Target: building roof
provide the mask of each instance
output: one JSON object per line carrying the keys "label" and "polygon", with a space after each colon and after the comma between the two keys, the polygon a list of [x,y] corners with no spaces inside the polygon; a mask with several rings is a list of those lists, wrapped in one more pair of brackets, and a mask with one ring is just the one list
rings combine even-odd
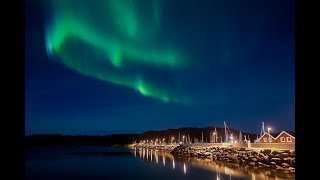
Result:
{"label": "building roof", "polygon": [[[270,133],[270,137],[274,138],[272,139],[277,139],[284,133],[288,134],[290,136],[295,139],[295,133],[293,132],[287,133],[289,132],[283,131],[275,133]],[[261,136],[260,137],[258,140],[260,140],[265,134],[269,134],[266,132]]]}
{"label": "building roof", "polygon": [[[264,137],[267,133],[268,135],[270,134],[266,132],[261,136],[260,137],[258,140],[259,142],[263,136]],[[274,139],[276,139],[271,133],[270,136],[271,137]]]}
{"label": "building roof", "polygon": [[291,134],[285,131],[283,131],[277,135],[276,138],[276,139],[281,136],[281,135],[285,133],[286,134],[290,136],[295,139],[295,137]]}

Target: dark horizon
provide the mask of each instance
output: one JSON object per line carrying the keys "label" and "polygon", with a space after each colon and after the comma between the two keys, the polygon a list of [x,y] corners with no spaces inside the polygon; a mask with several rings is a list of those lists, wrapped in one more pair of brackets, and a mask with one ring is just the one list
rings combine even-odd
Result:
{"label": "dark horizon", "polygon": [[[207,126],[205,127],[186,127],[172,128],[162,129],[154,130],[156,129],[148,130],[138,133],[121,133],[103,134],[66,134],[56,133],[38,134],[39,133],[26,135],[24,136],[32,136],[41,135],[39,136],[46,135],[53,135],[70,136],[100,136],[117,135],[140,135],[148,132],[159,131],[177,130],[182,129],[194,128],[197,129],[213,128],[217,128],[224,129],[224,127]],[[229,128],[230,130],[234,130],[244,132],[242,133],[256,134],[260,134],[260,128],[259,132],[255,132],[243,131],[240,129]],[[282,131],[273,132],[270,134],[275,133],[279,133],[284,130],[280,130]],[[291,131],[285,131],[288,132],[295,132],[295,130]]]}
{"label": "dark horizon", "polygon": [[256,1],[244,0],[212,1],[202,0],[196,1],[186,0],[182,2],[178,0],[119,0],[111,1],[95,0],[91,2],[71,0],[67,2],[62,0],[30,0],[25,2],[25,135],[40,134],[64,134],[69,135],[84,134],[89,135],[106,134],[141,133],[151,130],[162,130],[186,127],[203,127],[212,126],[223,127],[224,120],[230,128],[252,133],[259,133],[263,121],[266,127],[272,127],[271,132],[288,131],[295,131],[295,0],[266,0]]}

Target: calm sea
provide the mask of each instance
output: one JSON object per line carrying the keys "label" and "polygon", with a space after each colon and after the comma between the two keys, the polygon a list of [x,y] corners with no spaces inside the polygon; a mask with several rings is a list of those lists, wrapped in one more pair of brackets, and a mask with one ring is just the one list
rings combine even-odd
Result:
{"label": "calm sea", "polygon": [[294,174],[287,174],[279,171],[267,169],[260,169],[249,166],[240,166],[236,164],[225,163],[202,159],[194,158],[189,158],[175,157],[168,153],[145,149],[131,149],[123,147],[88,147],[78,146],[76,147],[28,147],[25,151],[25,171],[26,179],[31,180],[75,180],[81,179],[93,180],[126,179],[134,180],[147,179],[165,179],[167,180],[172,179],[209,180],[243,180],[250,179],[254,180],[263,179],[295,179]]}

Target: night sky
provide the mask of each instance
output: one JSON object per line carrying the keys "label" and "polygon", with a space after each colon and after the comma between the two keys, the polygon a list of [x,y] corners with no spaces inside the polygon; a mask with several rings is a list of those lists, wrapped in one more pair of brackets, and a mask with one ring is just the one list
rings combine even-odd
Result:
{"label": "night sky", "polygon": [[25,9],[25,135],[58,133],[68,135],[100,135],[118,133],[141,133],[147,130],[162,130],[170,128],[215,126],[222,127],[225,120],[229,127],[251,133],[260,133],[262,121],[274,131],[294,131],[295,125],[295,42],[294,0],[240,0],[217,1],[211,0],[94,0],[90,1],[68,0],[27,0]]}

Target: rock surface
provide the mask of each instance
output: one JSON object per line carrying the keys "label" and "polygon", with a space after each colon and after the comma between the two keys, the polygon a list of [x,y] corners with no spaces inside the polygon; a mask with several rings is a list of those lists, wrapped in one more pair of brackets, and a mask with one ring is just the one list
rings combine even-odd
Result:
{"label": "rock surface", "polygon": [[295,173],[295,151],[278,150],[264,149],[252,149],[240,147],[208,147],[194,146],[172,145],[137,145],[137,147],[141,147],[160,150],[166,151],[174,155],[181,156],[187,156],[208,159],[209,161],[212,160],[224,161],[247,165],[252,166],[264,168],[272,168],[276,170],[281,170],[288,173]]}

